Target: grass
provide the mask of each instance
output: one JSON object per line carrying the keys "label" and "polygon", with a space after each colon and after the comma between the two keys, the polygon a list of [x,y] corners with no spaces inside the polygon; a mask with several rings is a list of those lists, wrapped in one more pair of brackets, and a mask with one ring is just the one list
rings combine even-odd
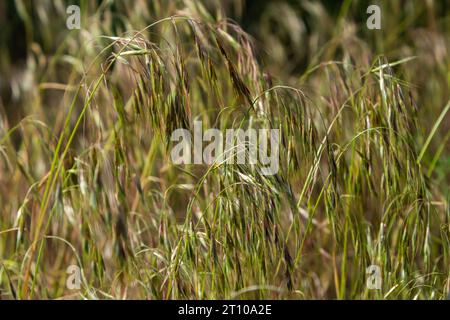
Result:
{"label": "grass", "polygon": [[[246,16],[252,6],[235,0],[221,5],[213,1],[137,1],[134,7],[125,1],[81,1],[82,30],[65,29],[65,2],[42,1],[38,4],[17,0],[0,5],[8,23],[0,55],[0,294],[2,299],[367,299],[445,299],[450,287],[449,128],[450,89],[449,26],[448,6],[434,2],[411,1],[405,6],[382,1],[383,30],[366,30],[365,4],[361,1],[345,1],[338,7],[326,1],[263,3],[258,15]],[[276,176],[263,175],[259,166],[215,162],[210,165],[174,165],[170,159],[170,134],[177,128],[193,129],[193,122],[199,119],[206,128],[269,128],[281,131],[280,168]],[[369,289],[366,284],[370,264],[381,267],[382,289]],[[81,289],[71,291],[66,284],[70,265],[82,268]],[[14,31],[24,31],[19,38]]]}

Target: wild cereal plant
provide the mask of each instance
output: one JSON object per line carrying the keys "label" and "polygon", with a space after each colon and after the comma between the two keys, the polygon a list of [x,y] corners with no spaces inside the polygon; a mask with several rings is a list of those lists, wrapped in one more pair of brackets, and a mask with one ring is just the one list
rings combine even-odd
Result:
{"label": "wild cereal plant", "polygon": [[[417,1],[403,8],[394,3],[383,3],[383,29],[366,31],[364,3],[345,1],[339,7],[324,1],[264,3],[259,17],[244,18],[251,8],[237,0],[224,4],[213,1],[114,1],[80,2],[80,29],[67,30],[65,1],[45,1],[31,4],[20,1],[0,5],[8,18],[24,27],[24,60],[15,61],[11,37],[3,40],[12,48],[1,52],[0,147],[0,299],[230,299],[445,299],[450,286],[449,131],[450,98],[448,14],[438,3]],[[190,161],[175,161],[174,153]],[[196,140],[184,145],[185,136]],[[52,13],[65,19],[50,19]]]}

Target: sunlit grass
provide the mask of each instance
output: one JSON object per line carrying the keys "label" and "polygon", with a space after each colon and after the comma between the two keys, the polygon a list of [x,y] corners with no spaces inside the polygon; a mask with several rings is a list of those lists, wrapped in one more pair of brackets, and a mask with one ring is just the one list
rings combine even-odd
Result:
{"label": "sunlit grass", "polygon": [[[139,2],[134,7],[125,1],[95,3],[82,1],[82,30],[67,31],[64,20],[50,19],[51,13],[64,17],[64,2],[43,1],[30,6],[19,1],[11,7],[26,27],[26,60],[12,64],[10,51],[1,52],[0,70],[10,85],[2,89],[0,104],[0,291],[2,299],[57,298],[120,299],[210,299],[223,298],[324,299],[445,299],[450,285],[449,133],[450,97],[448,18],[436,7],[413,1],[415,7],[400,8],[395,4],[385,4],[383,20],[389,31],[366,31],[364,3],[346,1],[335,16],[320,2],[307,1],[299,8],[287,2],[277,8],[285,16],[274,17],[264,10],[261,18],[252,22],[253,38],[225,15],[239,13],[240,1],[220,7],[209,2],[183,1]],[[174,165],[170,158],[170,134],[177,128],[191,129],[198,119],[208,128],[269,128],[281,131],[280,170],[273,176],[262,174],[258,166],[216,162],[211,165]],[[366,268],[374,264],[382,269],[382,288],[376,291],[366,287]],[[83,269],[81,290],[70,290],[66,285],[68,266],[77,265]],[[283,26],[273,31],[268,23]]]}

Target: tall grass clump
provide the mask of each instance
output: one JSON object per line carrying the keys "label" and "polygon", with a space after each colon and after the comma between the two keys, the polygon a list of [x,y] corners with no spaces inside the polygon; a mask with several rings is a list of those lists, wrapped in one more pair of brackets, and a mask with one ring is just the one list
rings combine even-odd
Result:
{"label": "tall grass clump", "polygon": [[[0,5],[10,22],[23,28],[22,45],[13,46],[13,33],[1,40],[12,48],[1,52],[0,149],[0,299],[362,299],[444,299],[450,287],[449,133],[450,99],[449,17],[444,3],[415,1],[403,8],[394,3],[383,3],[383,28],[380,32],[365,29],[365,4],[361,1],[344,1],[341,6],[323,1],[264,2],[258,15],[251,16],[252,6],[235,0],[225,4],[213,1],[122,1],[81,1],[82,30],[65,29],[65,1],[44,1],[34,4],[19,1]],[[195,121],[201,121],[205,129],[279,129],[279,169],[275,175],[264,175],[259,165],[231,164],[221,159],[209,164],[176,165],[171,161],[172,133],[181,127],[193,133]],[[367,287],[367,267],[374,265],[381,269],[382,287],[376,291]],[[72,290],[66,285],[71,264],[81,268],[81,288]]]}

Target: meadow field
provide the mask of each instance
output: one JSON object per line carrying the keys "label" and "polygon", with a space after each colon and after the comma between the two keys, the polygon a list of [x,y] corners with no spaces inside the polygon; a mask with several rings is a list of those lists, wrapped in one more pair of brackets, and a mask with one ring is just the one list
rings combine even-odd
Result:
{"label": "meadow field", "polygon": [[[9,0],[0,2],[0,299],[446,299],[450,289],[450,3],[436,0],[385,1],[243,0],[143,0],[129,1]],[[370,28],[368,7],[374,3],[380,10],[380,28]],[[183,162],[174,159],[180,150]],[[189,136],[191,144],[180,141]]]}

